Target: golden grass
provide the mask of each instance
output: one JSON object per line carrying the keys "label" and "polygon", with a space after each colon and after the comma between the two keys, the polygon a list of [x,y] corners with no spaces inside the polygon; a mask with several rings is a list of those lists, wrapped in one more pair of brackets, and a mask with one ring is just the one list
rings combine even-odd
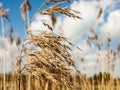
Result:
{"label": "golden grass", "polygon": [[[46,0],[40,7],[40,9],[34,14],[38,14],[49,15],[51,18],[51,25],[48,24],[47,21],[40,21],[42,22],[44,26],[48,27],[49,31],[33,31],[29,29],[31,22],[32,24],[32,20],[29,20],[29,13],[28,13],[31,9],[31,4],[30,6],[29,0],[24,0],[24,1],[20,7],[22,11],[21,15],[22,15],[23,19],[27,21],[27,27],[25,33],[25,37],[27,37],[23,40],[17,60],[17,71],[15,72],[13,71],[10,75],[6,74],[5,67],[6,54],[5,51],[5,40],[4,41],[4,76],[2,73],[0,76],[0,90],[120,90],[120,79],[118,78],[113,78],[110,74],[111,70],[113,74],[115,67],[113,63],[119,56],[119,49],[118,51],[114,51],[113,49],[110,50],[104,55],[105,59],[103,60],[99,59],[104,56],[101,56],[98,52],[98,57],[96,61],[98,62],[102,61],[107,60],[109,72],[109,74],[104,73],[104,62],[102,68],[103,68],[102,72],[97,75],[95,75],[92,77],[87,77],[81,74],[80,73],[75,64],[75,62],[74,58],[72,54],[74,48],[81,50],[79,47],[77,47],[73,44],[67,40],[67,38],[61,36],[54,33],[54,28],[57,21],[56,14],[63,14],[69,17],[77,19],[82,19],[80,16],[80,12],[76,10],[72,10],[66,7],[61,6],[64,3],[68,3],[71,1],[69,0]],[[94,29],[90,28],[90,33],[93,35],[88,35],[86,40],[88,45],[91,49],[92,47],[91,43],[95,41],[96,47],[97,49],[98,47],[98,51],[107,50],[108,46],[109,48],[112,40],[109,37],[103,41],[100,42],[100,40],[99,36]],[[8,15],[8,9],[2,9],[2,5],[0,3],[0,16],[6,18],[9,22]],[[12,37],[13,31],[11,27],[9,35],[9,39],[11,46],[13,43],[13,35]],[[40,10],[43,6],[50,3],[54,3],[49,7],[43,10]],[[97,18],[100,18],[102,14],[102,8],[100,7]],[[19,46],[21,42],[19,38],[17,36],[16,41],[16,45]],[[4,33],[4,24],[1,17],[2,24],[3,36],[5,38]],[[80,61],[83,62],[85,61],[84,57],[80,57]],[[25,61],[26,59],[26,61],[25,65],[21,63]],[[16,68],[16,67],[13,66],[13,68]],[[34,33],[37,32],[37,34]],[[15,52],[10,52],[13,53]],[[12,60],[12,55],[11,58]]]}
{"label": "golden grass", "polygon": [[[23,46],[22,49],[21,54],[18,59],[18,64],[19,70],[18,68],[19,78],[20,79],[20,75],[23,71],[26,71],[37,77],[39,79],[41,79],[54,82],[56,84],[61,84],[61,83],[67,86],[72,88],[76,88],[74,84],[74,77],[73,70],[78,72],[78,70],[76,70],[76,65],[75,67],[74,61],[71,55],[73,44],[67,41],[67,39],[58,35],[54,34],[52,26],[44,22],[42,23],[49,28],[47,29],[50,29],[50,32],[44,31],[46,32],[41,31],[37,32],[39,34],[37,35],[33,34],[32,31],[29,31],[27,30],[27,33],[29,37],[23,42]],[[71,10],[68,8],[61,7],[62,3],[66,1],[58,1],[58,4],[56,4],[47,8],[47,9],[40,11],[39,11],[36,13],[40,12],[40,14],[46,14],[51,16],[52,21],[52,25],[54,26],[56,22],[56,17],[54,13],[57,13],[64,14],[70,17],[82,19],[77,15],[75,14],[80,13],[76,10]],[[26,3],[26,1],[22,4],[21,8],[24,15],[24,19],[28,15],[27,13],[29,9],[30,5],[28,0],[27,1],[29,3]],[[30,57],[30,62],[24,65],[25,66],[21,68],[21,62],[23,57]],[[19,85],[20,84],[20,80],[19,79]],[[27,29],[29,29],[29,26],[28,27]],[[26,9],[23,8],[28,8]],[[27,24],[29,25],[29,23]]]}

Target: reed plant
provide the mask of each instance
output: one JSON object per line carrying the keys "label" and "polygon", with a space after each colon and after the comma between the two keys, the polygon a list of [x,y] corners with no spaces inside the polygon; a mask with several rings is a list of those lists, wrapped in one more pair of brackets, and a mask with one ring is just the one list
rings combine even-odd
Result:
{"label": "reed plant", "polygon": [[[62,4],[70,1],[65,0],[59,1],[54,1],[50,0],[52,1],[47,1],[43,2],[46,3],[43,5],[50,3],[55,2],[54,5],[47,8],[43,10],[38,10],[37,13],[51,16],[52,22],[52,26],[46,23],[47,22],[42,22],[47,28],[48,26],[49,31],[37,31],[38,34],[37,35],[32,32],[29,28],[31,22],[27,24],[27,32],[26,32],[28,37],[24,40],[21,50],[18,60],[18,64],[19,84],[19,90],[20,90],[20,74],[24,71],[26,71],[30,73],[35,76],[36,76],[36,78],[45,80],[49,82],[50,81],[54,82],[56,84],[61,84],[61,83],[67,86],[67,87],[76,88],[74,84],[74,79],[73,70],[78,72],[73,59],[71,55],[72,49],[75,46],[67,40],[67,38],[57,35],[54,32],[54,26],[56,22],[56,18],[55,13],[63,14],[68,16],[71,17],[81,19],[81,17],[76,14],[80,13],[76,10],[72,10],[68,8],[62,7]],[[22,11],[22,15],[23,19],[26,19],[28,11],[31,9],[31,6],[28,0],[25,0],[21,6]],[[24,67],[21,67],[21,63],[25,57],[29,57],[29,63],[25,64]],[[46,87],[47,89],[47,86]]]}
{"label": "reed plant", "polygon": [[4,9],[2,8],[2,4],[0,2],[0,13],[1,25],[2,31],[3,45],[3,62],[4,68],[3,66],[4,77],[4,81],[3,79],[4,83],[4,90],[7,90],[5,89],[6,83],[6,81],[5,83],[6,79],[6,42],[5,33],[4,26],[4,22],[3,18],[4,18],[9,22],[8,14],[9,10],[10,9]]}
{"label": "reed plant", "polygon": [[[81,51],[81,49],[70,42],[67,38],[55,33],[55,27],[57,20],[57,16],[55,15],[65,15],[71,18],[78,19],[82,19],[78,10],[73,10],[67,7],[64,7],[64,4],[68,4],[74,1],[70,0],[45,0],[38,10],[35,13],[32,18],[29,17],[30,9],[31,11],[32,7],[29,1],[30,0],[24,0],[20,7],[21,9],[21,15],[25,23],[25,30],[24,39],[21,41],[19,37],[14,38],[13,35],[13,28],[10,28],[9,35],[9,42],[11,46],[16,41],[16,45],[20,50],[19,54],[17,58],[17,67],[14,64],[14,52],[12,52],[12,48],[11,47],[10,55],[11,53],[11,59],[12,72],[8,74],[6,72],[6,43],[4,27],[4,19],[6,19],[9,23],[10,21],[8,17],[8,9],[3,9],[1,3],[0,6],[0,17],[2,26],[3,46],[3,53],[4,59],[3,57],[4,64],[3,62],[4,68],[4,74],[0,74],[0,90],[120,90],[120,78],[118,77],[114,77],[115,73],[116,75],[115,68],[115,62],[119,59],[120,51],[120,46],[119,44],[117,50],[114,50],[114,48],[111,48],[112,38],[108,37],[101,41],[101,37],[100,37],[98,32],[91,27],[89,31],[87,32],[91,33],[87,35],[86,40],[87,45],[92,49],[94,43],[94,48],[96,48],[96,52],[97,56],[95,61],[97,64],[101,62],[102,62],[101,66],[102,64],[101,72],[90,77],[86,76],[88,75],[83,75],[78,69],[75,63],[76,62],[74,57],[73,50],[76,49],[83,53],[84,50]],[[34,21],[34,19],[36,15],[46,15],[50,17],[51,19],[51,23],[47,23],[50,21],[42,20],[41,21],[41,22],[44,26],[48,28],[47,30],[33,30],[31,29],[31,25]],[[98,14],[96,18],[98,20],[101,16],[103,11],[100,5],[99,7]],[[80,59],[79,57],[80,62],[85,62],[86,60],[84,56],[82,58],[80,55]],[[105,51],[104,54],[101,54],[102,51]],[[107,72],[105,71],[105,67],[107,67]],[[99,67],[93,67],[96,68],[101,68]],[[15,73],[16,67],[17,71]],[[91,71],[94,72],[94,69]],[[44,9],[42,8],[45,7]]]}

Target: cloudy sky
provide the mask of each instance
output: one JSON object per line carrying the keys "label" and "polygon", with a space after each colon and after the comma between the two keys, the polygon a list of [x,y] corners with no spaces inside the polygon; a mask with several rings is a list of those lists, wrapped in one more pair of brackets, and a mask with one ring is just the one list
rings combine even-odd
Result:
{"label": "cloudy sky", "polygon": [[[109,49],[104,49],[100,51],[97,49],[94,42],[91,43],[91,47],[86,43],[88,34],[89,35],[91,35],[90,31],[91,27],[96,32],[98,36],[100,41],[99,42],[105,41],[108,37],[112,40],[110,48],[111,48],[116,51],[117,49],[118,44],[120,44],[119,40],[120,38],[120,24],[119,26],[120,20],[120,1],[118,0],[78,0],[80,1],[75,1],[69,5],[65,5],[73,9],[79,10],[80,14],[80,15],[83,19],[81,20],[70,18],[66,16],[62,15],[57,17],[57,22],[55,28],[55,32],[66,37],[73,43],[77,46],[79,46],[82,50],[81,54],[80,52],[81,57],[84,57],[85,62],[77,61],[80,64],[77,64],[80,69],[81,72],[90,76],[91,75],[93,75],[93,73],[97,73],[102,70],[103,67],[106,72],[107,70],[107,65],[104,65],[108,62],[102,60],[106,60],[106,58],[107,57],[103,56],[109,52]],[[13,5],[9,4],[7,0],[0,0],[3,4],[3,7],[8,8],[10,8],[10,12],[9,16],[11,20],[11,25],[13,26],[14,32],[14,36],[18,35],[23,40],[24,26],[21,16],[20,18],[20,12],[19,7],[22,2],[20,1],[13,3],[18,5]],[[34,30],[42,30],[47,29],[42,23],[40,20],[49,20],[49,23],[51,23],[50,16],[36,15],[32,23],[31,24],[31,29]],[[34,0],[31,0],[31,4],[33,8],[31,12],[30,13],[30,17],[32,17],[35,11],[37,11],[43,1],[39,2],[39,0],[35,0],[37,1],[35,3]],[[118,59],[114,62],[116,66],[115,69],[116,72],[120,66],[119,58],[116,58]],[[2,62],[2,56],[3,51],[1,45],[0,47],[0,65]],[[9,49],[10,47],[9,43],[7,43],[7,53],[8,53],[12,50]],[[102,8],[102,13],[99,18],[97,18],[99,13],[100,8]],[[98,58],[98,54],[100,55],[99,59],[101,59],[101,61],[97,62],[96,61],[97,57]],[[5,24],[6,28],[4,29],[8,29],[10,25]],[[114,75],[115,76],[120,76],[120,74],[119,72]],[[0,44],[2,41],[2,37],[0,40]],[[10,31],[6,30],[6,34],[7,33]],[[9,57],[10,56],[9,53],[7,56]],[[2,71],[2,68],[0,68],[0,71]],[[10,65],[10,61],[9,63],[8,67]],[[6,40],[8,40],[7,37]],[[12,46],[15,47],[15,45]],[[1,31],[0,33],[1,35]]]}

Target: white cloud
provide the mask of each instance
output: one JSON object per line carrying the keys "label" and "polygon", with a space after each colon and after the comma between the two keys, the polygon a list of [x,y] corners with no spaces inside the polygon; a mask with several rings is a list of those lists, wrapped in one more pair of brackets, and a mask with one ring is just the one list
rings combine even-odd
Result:
{"label": "white cloud", "polygon": [[118,71],[120,68],[120,63],[119,58],[115,63],[116,66],[115,69],[114,73],[115,71],[114,76],[115,77],[116,77],[120,76],[120,72]]}
{"label": "white cloud", "polygon": [[[102,5],[102,8],[106,9],[106,8],[115,1],[112,0],[101,0],[99,3],[101,7]],[[111,6],[111,8],[112,8],[112,7]]]}
{"label": "white cloud", "polygon": [[36,15],[35,20],[34,18],[34,22],[33,20],[30,26],[30,29],[34,31],[37,30],[45,31],[49,31],[50,30],[46,27],[48,26],[43,25],[42,21],[46,22],[47,20],[47,24],[51,25],[51,20],[50,16],[46,15]]}
{"label": "white cloud", "polygon": [[[80,40],[83,35],[92,27],[94,27],[95,23],[96,23],[96,19],[98,11],[98,5],[96,1],[90,2],[85,1],[81,1],[77,2],[75,1],[71,4],[71,8],[74,9],[79,10],[81,14],[80,16],[84,19],[82,20],[81,20],[70,18],[66,16],[63,17],[63,16],[58,17],[58,20],[56,24],[55,30],[59,32],[60,33],[62,33],[63,32],[65,37],[70,38],[68,39],[72,39],[70,40],[75,43],[79,40]],[[46,27],[42,24],[41,20],[45,20],[49,21],[49,25],[51,22],[51,21],[50,17],[45,15],[46,16],[42,15],[37,15],[34,21],[32,22],[31,27],[32,30],[45,30],[48,28]],[[59,30],[61,29],[62,31]]]}
{"label": "white cloud", "polygon": [[75,20],[71,18],[67,17],[66,16],[63,20],[63,25],[62,25],[64,28],[64,32],[65,36],[69,38],[74,42],[78,42],[78,39],[79,41],[86,32],[87,34],[87,32],[92,26],[93,28],[96,22],[97,13],[98,9],[97,7],[97,3],[93,1],[94,2],[80,1],[78,2],[74,2],[71,6],[72,9],[75,9],[80,11],[81,15],[80,16],[84,19],[82,20]]}
{"label": "white cloud", "polygon": [[108,36],[113,39],[115,40],[116,38],[117,40],[120,39],[120,24],[119,26],[120,22],[120,10],[117,10],[113,11],[109,14],[108,19],[109,20],[102,25],[100,30],[104,36]]}
{"label": "white cloud", "polygon": [[[6,51],[5,49],[6,56],[6,72],[10,72],[12,69],[13,66],[14,68],[15,71],[16,67],[14,66],[16,66],[17,58],[16,58],[18,54],[18,47],[16,45],[15,41],[13,41],[13,44],[10,44],[8,39],[6,38],[5,37],[6,43]],[[0,72],[1,74],[3,72],[3,60],[4,50],[1,45],[0,52],[0,66],[1,68],[2,67],[1,69],[0,67]],[[0,40],[2,46],[2,42],[3,40],[1,36],[0,39]],[[14,65],[13,65],[13,64],[14,64]]]}

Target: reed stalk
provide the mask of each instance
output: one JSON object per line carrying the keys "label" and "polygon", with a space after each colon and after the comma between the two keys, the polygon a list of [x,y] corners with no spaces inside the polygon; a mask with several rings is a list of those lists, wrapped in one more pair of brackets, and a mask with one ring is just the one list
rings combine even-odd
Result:
{"label": "reed stalk", "polygon": [[4,23],[2,16],[1,18],[2,29],[2,33],[3,43],[3,64],[4,66],[3,67],[4,79],[3,78],[4,84],[4,90],[6,90],[6,41],[5,36]]}

